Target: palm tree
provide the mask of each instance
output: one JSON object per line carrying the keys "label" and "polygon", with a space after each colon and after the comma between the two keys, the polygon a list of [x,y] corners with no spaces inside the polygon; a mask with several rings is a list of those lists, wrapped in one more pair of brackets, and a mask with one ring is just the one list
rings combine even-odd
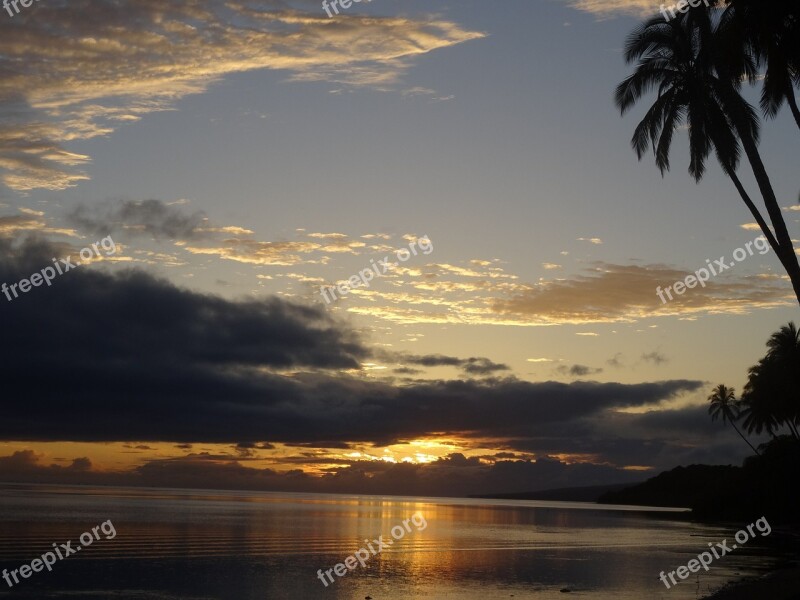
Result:
{"label": "palm tree", "polygon": [[800,85],[800,45],[797,40],[800,35],[800,4],[795,0],[730,0],[721,17],[720,29],[726,42],[721,45],[728,57],[743,53],[753,57],[759,67],[765,68],[761,97],[761,107],[766,117],[775,118],[785,100],[789,106],[796,122],[800,128],[800,115],[794,89],[795,85]]}
{"label": "palm tree", "polygon": [[758,451],[741,432],[735,424],[739,417],[739,412],[733,388],[728,388],[723,384],[719,384],[708,398],[710,405],[708,410],[713,422],[720,418],[723,423],[729,422],[740,436],[751,448],[755,454],[759,455]]}
{"label": "palm tree", "polygon": [[[756,74],[754,59],[746,55],[739,56],[733,72],[730,60],[722,60],[711,12],[700,6],[667,22],[659,16],[648,20],[631,33],[625,44],[626,63],[637,63],[634,72],[616,87],[615,102],[623,116],[648,92],[657,90],[657,98],[635,130],[631,143],[639,159],[652,147],[656,163],[663,175],[670,167],[669,155],[674,133],[684,123],[688,124],[690,157],[689,173],[699,182],[704,174],[706,161],[713,150],[724,172],[728,175],[790,277],[797,299],[800,304],[800,266],[776,196],[758,151],[759,125],[758,115],[739,93],[742,81],[739,72]],[[769,225],[751,199],[737,175],[737,170],[742,148],[754,172],[770,221]]]}
{"label": "palm tree", "polygon": [[778,416],[781,411],[779,404],[780,395],[775,387],[775,379],[768,364],[763,358],[759,363],[748,370],[748,382],[745,386],[742,396],[739,416],[743,419],[743,426],[749,434],[760,434],[765,431],[775,439],[777,432],[782,422]]}
{"label": "palm tree", "polygon": [[[800,332],[794,322],[790,322],[771,336],[767,343],[768,351],[767,358],[778,362],[786,366],[787,370],[792,371],[792,366],[797,367],[800,356]],[[796,370],[794,374],[798,374]]]}
{"label": "palm tree", "polygon": [[768,351],[765,357],[749,370],[749,378],[742,397],[744,425],[748,432],[760,433],[764,429],[774,437],[776,429],[786,425],[794,438],[800,439],[798,428],[800,424],[800,333],[794,323],[790,322],[771,336],[767,343]]}

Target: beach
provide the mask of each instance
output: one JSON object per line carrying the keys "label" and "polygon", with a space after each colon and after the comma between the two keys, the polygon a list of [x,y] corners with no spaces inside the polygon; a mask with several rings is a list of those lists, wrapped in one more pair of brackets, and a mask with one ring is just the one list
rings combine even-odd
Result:
{"label": "beach", "polygon": [[750,600],[754,598],[767,598],[771,600],[800,600],[800,565],[795,563],[779,565],[774,571],[760,577],[749,577],[729,584],[710,596],[706,596],[703,600]]}
{"label": "beach", "polygon": [[767,598],[771,600],[800,600],[800,537],[796,526],[784,527],[765,540],[767,554],[773,557],[770,565],[759,574],[745,574],[729,579],[728,583],[709,595],[705,596],[703,600],[749,600],[753,598]]}

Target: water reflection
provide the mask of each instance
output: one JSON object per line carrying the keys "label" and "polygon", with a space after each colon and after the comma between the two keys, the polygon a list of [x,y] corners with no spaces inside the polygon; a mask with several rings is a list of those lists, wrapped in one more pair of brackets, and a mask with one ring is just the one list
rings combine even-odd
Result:
{"label": "water reflection", "polygon": [[[58,564],[52,573],[39,573],[4,593],[9,598],[48,597],[138,599],[269,599],[304,600],[312,598],[396,600],[412,598],[459,598],[487,600],[495,598],[563,598],[560,589],[569,588],[584,598],[630,600],[663,595],[658,572],[685,563],[710,543],[730,536],[732,532],[686,522],[684,515],[676,512],[644,513],[626,507],[612,510],[570,503],[513,502],[361,496],[335,496],[199,491],[0,485],[0,568],[14,569],[44,553],[53,543],[74,539],[89,526],[111,518],[119,535],[113,540],[104,540]],[[421,532],[413,523],[402,539],[326,588],[317,577],[317,570],[331,568],[380,535],[390,539],[391,529],[420,512],[429,525]],[[709,572],[668,591],[673,600],[696,598],[698,591],[721,585],[736,571],[745,571],[764,564],[756,541],[744,551],[727,556]]]}

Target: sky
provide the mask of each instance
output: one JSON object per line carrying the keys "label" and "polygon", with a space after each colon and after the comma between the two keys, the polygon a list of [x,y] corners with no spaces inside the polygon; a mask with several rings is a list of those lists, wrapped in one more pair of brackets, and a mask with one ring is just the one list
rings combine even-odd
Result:
{"label": "sky", "polygon": [[[76,265],[44,284],[0,295],[5,408],[0,424],[0,480],[433,495],[509,492],[636,481],[684,463],[738,464],[750,450],[731,428],[707,418],[706,397],[719,382],[740,390],[771,333],[797,316],[797,303],[776,257],[753,243],[760,234],[730,181],[713,162],[699,185],[689,178],[685,128],[676,139],[671,170],[662,177],[649,155],[638,161],[629,141],[646,103],[622,118],[613,103],[613,88],[631,72],[621,54],[626,35],[659,8],[646,0],[363,1],[329,18],[319,2],[42,0],[12,16],[0,11],[0,283],[15,284],[69,256]],[[788,112],[764,124],[760,149],[792,235],[798,236],[797,131]],[[741,261],[700,286],[663,303],[655,292],[740,249]],[[742,181],[755,194],[755,182],[743,164]],[[364,279],[350,289],[340,286],[361,272]]]}

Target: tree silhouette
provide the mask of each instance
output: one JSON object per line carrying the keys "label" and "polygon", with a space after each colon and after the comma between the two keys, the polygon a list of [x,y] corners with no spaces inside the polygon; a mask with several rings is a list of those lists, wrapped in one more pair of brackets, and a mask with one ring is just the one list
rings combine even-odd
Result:
{"label": "tree silhouette", "polygon": [[742,409],[743,425],[749,433],[760,433],[765,430],[774,437],[778,429],[783,426],[787,427],[795,439],[800,439],[798,428],[800,424],[800,333],[792,321],[772,335],[767,343],[768,352],[756,365],[749,370],[749,378],[742,396]]}
{"label": "tree silhouette", "polygon": [[[800,4],[795,0],[730,0],[722,15],[720,25],[723,53],[729,57],[753,56],[758,66],[765,70],[761,92],[761,108],[766,117],[772,118],[776,116],[785,101],[789,106],[796,122],[800,128],[800,115],[794,89],[795,85],[800,85]],[[750,73],[745,73],[751,81],[755,82]]]}
{"label": "tree silhouette", "polygon": [[[647,93],[655,90],[658,96],[634,131],[632,145],[640,160],[651,147],[662,175],[670,168],[669,155],[675,131],[684,124],[688,125],[690,158],[689,173],[698,183],[705,173],[706,161],[713,150],[724,172],[729,176],[790,278],[797,299],[800,304],[800,264],[769,177],[758,150],[760,120],[756,111],[740,94],[743,76],[753,79],[757,76],[757,58],[744,51],[733,55],[722,52],[731,34],[712,18],[711,11],[700,5],[669,21],[655,17],[643,23],[630,34],[625,44],[625,61],[636,64],[634,72],[616,87],[615,102],[623,116]],[[769,223],[753,202],[737,174],[742,149],[750,163],[763,199]]]}
{"label": "tree silhouette", "polygon": [[755,448],[736,426],[736,422],[739,417],[739,412],[733,388],[729,388],[722,384],[719,384],[708,398],[710,405],[708,411],[711,416],[712,421],[716,421],[720,417],[723,423],[729,422],[744,441],[748,444],[755,454],[759,454],[758,450]]}

